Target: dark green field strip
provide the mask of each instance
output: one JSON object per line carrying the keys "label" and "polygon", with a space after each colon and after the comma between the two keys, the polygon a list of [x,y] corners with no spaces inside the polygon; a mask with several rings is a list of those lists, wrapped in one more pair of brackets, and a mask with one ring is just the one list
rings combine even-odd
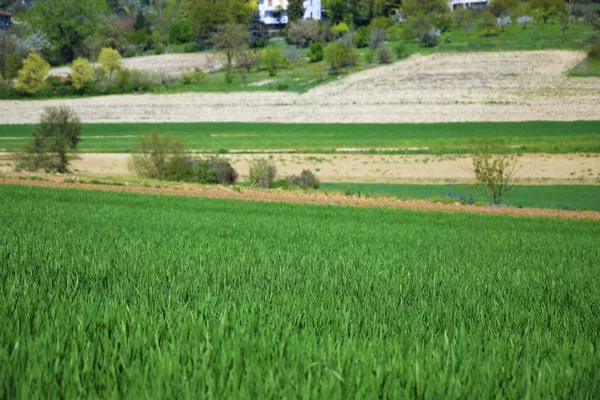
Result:
{"label": "dark green field strip", "polygon": [[5,186],[0,186],[0,361],[0,398],[141,398],[497,398],[595,398],[600,390],[600,335],[597,328],[600,311],[600,225],[596,222],[434,213],[249,202]]}
{"label": "dark green field strip", "polygon": [[[600,121],[554,122],[544,122],[468,123],[403,124],[275,124],[229,123],[111,124],[85,124],[83,128],[83,141],[80,145],[81,151],[120,152],[129,152],[137,136],[154,131],[172,134],[183,138],[192,149],[210,151],[240,149],[290,149],[300,151],[330,151],[341,148],[384,149],[391,151],[415,153],[463,153],[472,150],[472,140],[499,139],[504,141],[506,151],[521,152],[600,152]],[[34,125],[0,125],[0,148],[10,149],[24,145]],[[21,137],[25,140],[3,139]]]}
{"label": "dark green field strip", "polygon": [[[600,186],[590,185],[518,185],[513,188],[504,204],[514,207],[549,208],[555,209],[578,210],[591,210],[600,211]],[[471,185],[441,184],[428,185],[410,184],[379,184],[341,183],[322,183],[321,188],[328,190],[336,190],[355,195],[392,195],[400,198],[413,199],[450,200],[454,201],[471,202],[486,204],[488,201],[482,190]]]}

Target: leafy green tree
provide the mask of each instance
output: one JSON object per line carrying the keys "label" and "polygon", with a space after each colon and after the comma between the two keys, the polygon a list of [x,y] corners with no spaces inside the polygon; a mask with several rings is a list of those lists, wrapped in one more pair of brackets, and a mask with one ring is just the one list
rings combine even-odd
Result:
{"label": "leafy green tree", "polygon": [[473,14],[471,10],[467,8],[460,7],[454,11],[454,17],[456,25],[463,31],[466,35],[473,30],[474,26],[474,19]]}
{"label": "leafy green tree", "polygon": [[42,58],[38,53],[30,53],[23,63],[23,68],[18,73],[18,79],[15,84],[15,88],[21,91],[31,95],[46,87],[46,77],[51,69],[49,63]]}
{"label": "leafy green tree", "polygon": [[490,202],[494,205],[501,205],[503,199],[505,200],[514,185],[515,180],[518,169],[516,157],[513,155],[500,154],[499,144],[486,141],[478,145],[473,155],[472,162],[477,183],[483,187]]}
{"label": "leafy green tree", "polygon": [[114,72],[120,70],[122,67],[122,58],[118,51],[114,49],[108,48],[103,48],[100,53],[98,57],[98,62],[101,70],[108,81],[112,81],[112,76]]}
{"label": "leafy green tree", "polygon": [[532,14],[539,19],[545,24],[547,23],[549,18],[556,15],[560,15],[562,13],[566,13],[566,7],[565,0],[529,0],[528,5]]}
{"label": "leafy green tree", "polygon": [[92,66],[88,60],[84,58],[78,58],[73,61],[71,68],[71,79],[72,85],[75,89],[80,90],[84,87],[86,83],[95,81],[96,74]]}
{"label": "leafy green tree", "polygon": [[497,24],[497,20],[495,16],[491,13],[488,11],[481,13],[481,19],[479,24],[480,28],[486,31],[486,35],[490,35],[491,31],[496,28]]}
{"label": "leafy green tree", "polygon": [[227,59],[227,68],[231,70],[232,62],[235,53],[247,47],[247,34],[243,25],[233,23],[229,23],[224,25],[220,25],[217,30],[213,35],[213,42],[216,49],[223,52]]}
{"label": "leafy green tree", "polygon": [[491,13],[497,17],[504,15],[508,15],[515,11],[519,5],[519,0],[490,0],[488,5],[488,9]]}
{"label": "leafy green tree", "polygon": [[22,16],[23,20],[31,25],[34,31],[42,30],[47,36],[54,47],[52,62],[57,64],[71,62],[81,49],[84,39],[94,34],[99,24],[101,16],[107,12],[108,8],[105,0],[41,0],[35,2]]}
{"label": "leafy green tree", "polygon": [[31,133],[31,144],[26,148],[17,165],[18,167],[34,171],[39,169],[43,169],[47,172],[55,172],[64,173],[68,171],[68,153],[76,148],[81,139],[81,124],[79,119],[73,110],[65,106],[47,107],[41,117],[40,126]]}
{"label": "leafy green tree", "polygon": [[302,20],[304,16],[304,0],[289,0],[287,9],[288,21],[291,22]]}
{"label": "leafy green tree", "polygon": [[261,57],[261,62],[267,66],[268,72],[270,76],[276,76],[277,72],[286,62],[286,58],[284,54],[282,49],[278,47],[268,47],[263,53]]}
{"label": "leafy green tree", "polygon": [[192,38],[192,33],[189,22],[186,20],[176,20],[169,26],[169,42],[173,44],[177,44],[189,42]]}

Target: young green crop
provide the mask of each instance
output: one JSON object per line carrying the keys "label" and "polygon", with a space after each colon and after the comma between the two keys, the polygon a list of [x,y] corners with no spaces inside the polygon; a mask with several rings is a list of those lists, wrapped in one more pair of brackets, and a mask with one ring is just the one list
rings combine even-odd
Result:
{"label": "young green crop", "polygon": [[0,398],[105,397],[144,398],[413,398],[583,398],[596,396],[600,390],[600,365],[598,319],[600,312],[600,224],[591,222],[298,205],[0,186]]}

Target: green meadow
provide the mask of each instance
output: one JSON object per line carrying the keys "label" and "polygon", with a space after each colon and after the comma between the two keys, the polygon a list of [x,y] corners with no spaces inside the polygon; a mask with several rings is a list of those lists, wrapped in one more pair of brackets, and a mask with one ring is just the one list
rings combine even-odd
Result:
{"label": "green meadow", "polygon": [[[137,140],[137,136],[156,131],[163,134],[170,133],[185,140],[192,150],[211,152],[237,150],[280,150],[318,153],[350,148],[373,152],[423,154],[467,153],[473,151],[473,142],[486,139],[502,141],[501,151],[523,153],[535,152],[556,153],[583,152],[600,152],[600,121],[555,122],[551,121],[536,121],[532,122],[483,122],[461,123],[405,124],[308,124],[216,123],[156,123],[108,124],[84,124],[82,131],[83,140],[77,148],[83,152],[130,152]],[[24,147],[35,125],[0,125],[0,149],[11,151]]]}

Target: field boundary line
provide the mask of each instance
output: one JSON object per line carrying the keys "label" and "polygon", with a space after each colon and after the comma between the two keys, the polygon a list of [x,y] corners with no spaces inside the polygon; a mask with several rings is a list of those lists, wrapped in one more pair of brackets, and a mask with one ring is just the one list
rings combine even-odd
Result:
{"label": "field boundary line", "polygon": [[517,217],[535,217],[561,219],[590,220],[600,221],[600,212],[594,211],[578,211],[547,209],[494,207],[436,203],[424,200],[405,200],[390,198],[363,198],[317,193],[302,193],[275,191],[263,191],[243,189],[236,191],[227,187],[175,189],[171,188],[155,188],[136,186],[128,186],[50,181],[37,181],[22,179],[16,179],[0,178],[0,184],[65,189],[73,189],[160,195],[196,197],[207,198],[283,203],[304,204],[397,209],[416,211],[430,211],[508,216]]}

